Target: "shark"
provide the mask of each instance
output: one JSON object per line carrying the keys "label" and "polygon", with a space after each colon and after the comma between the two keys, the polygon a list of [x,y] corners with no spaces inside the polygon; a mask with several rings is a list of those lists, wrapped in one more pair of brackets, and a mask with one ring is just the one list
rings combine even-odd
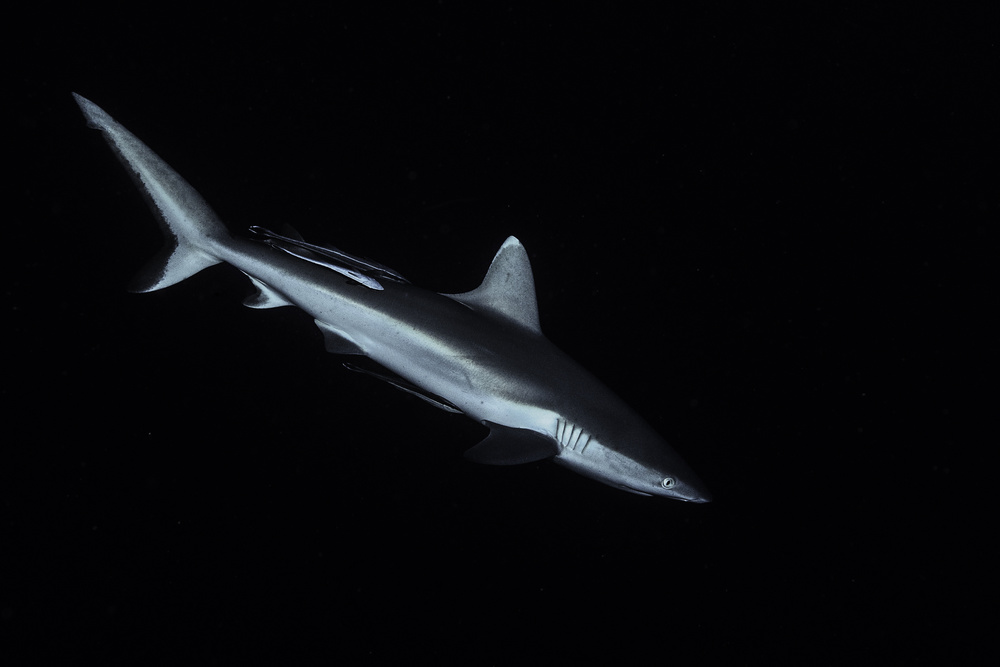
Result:
{"label": "shark", "polygon": [[443,410],[464,415],[488,428],[488,436],[465,452],[465,458],[485,465],[516,465],[549,459],[582,475],[635,494],[706,504],[712,498],[704,483],[651,426],[601,382],[554,345],[541,331],[533,274],[527,251],[513,235],[502,243],[478,288],[463,293],[443,294],[415,286],[395,270],[367,258],[350,254],[333,246],[309,243],[291,228],[277,231],[253,225],[245,235],[232,234],[201,195],[161,158],[95,103],[72,93],[89,126],[98,129],[146,199],[167,240],[162,251],[143,268],[130,288],[138,293],[168,288],[213,265],[228,264],[247,276],[255,289],[244,305],[258,309],[296,306],[315,320],[329,352],[347,356],[346,368],[370,374]]}

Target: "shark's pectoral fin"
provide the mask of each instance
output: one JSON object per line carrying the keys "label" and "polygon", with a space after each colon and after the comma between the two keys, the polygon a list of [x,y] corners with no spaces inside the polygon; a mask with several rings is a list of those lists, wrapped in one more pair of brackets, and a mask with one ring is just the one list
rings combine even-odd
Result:
{"label": "shark's pectoral fin", "polygon": [[535,431],[504,426],[488,421],[483,422],[490,430],[489,436],[465,453],[465,458],[478,463],[493,465],[515,465],[537,461],[554,457],[559,453],[559,446],[555,440]]}

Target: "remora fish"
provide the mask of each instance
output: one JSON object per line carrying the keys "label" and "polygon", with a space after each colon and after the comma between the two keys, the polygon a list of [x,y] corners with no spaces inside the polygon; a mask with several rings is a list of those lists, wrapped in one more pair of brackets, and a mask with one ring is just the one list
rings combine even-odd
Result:
{"label": "remora fish", "polygon": [[258,291],[244,303],[256,309],[294,305],[309,314],[324,334],[327,350],[339,354],[368,356],[388,371],[368,372],[443,409],[464,414],[489,428],[489,435],[465,454],[471,460],[487,464],[510,465],[551,458],[576,472],[629,492],[701,503],[711,499],[704,485],[671,447],[618,397],[553,345],[541,332],[531,267],[524,246],[512,236],[502,244],[479,287],[463,294],[441,294],[415,287],[390,268],[330,247],[311,244],[292,234],[282,235],[254,226],[255,240],[232,236],[207,203],[180,175],[97,105],[73,93],[89,125],[99,130],[147,198],[170,243],[137,278],[136,291],[153,291],[173,285],[207,267],[225,262],[247,275]]}

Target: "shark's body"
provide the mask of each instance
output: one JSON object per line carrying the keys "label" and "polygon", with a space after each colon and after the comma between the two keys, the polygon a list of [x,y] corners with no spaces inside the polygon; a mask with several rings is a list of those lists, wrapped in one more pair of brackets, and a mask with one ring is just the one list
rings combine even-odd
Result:
{"label": "shark's body", "polygon": [[490,435],[467,453],[468,458],[485,463],[512,464],[550,458],[582,474],[635,493],[666,496],[693,502],[708,502],[709,496],[700,480],[667,444],[619,398],[552,344],[540,331],[533,278],[527,254],[517,239],[509,237],[497,253],[480,288],[464,294],[444,295],[415,287],[386,266],[255,227],[258,241],[232,236],[201,196],[158,156],[90,100],[74,95],[89,124],[100,130],[149,201],[171,243],[140,277],[137,291],[151,291],[172,285],[209,266],[225,262],[245,273],[259,290],[246,304],[257,309],[293,305],[308,313],[323,332],[330,352],[368,356],[392,374],[372,373],[445,409],[460,412],[490,428]]}

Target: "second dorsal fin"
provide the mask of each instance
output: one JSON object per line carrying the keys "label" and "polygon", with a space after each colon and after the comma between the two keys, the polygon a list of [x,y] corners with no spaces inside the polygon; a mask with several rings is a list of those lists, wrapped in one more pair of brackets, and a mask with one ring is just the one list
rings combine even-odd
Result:
{"label": "second dorsal fin", "polygon": [[446,295],[476,310],[486,311],[512,321],[536,333],[541,334],[535,288],[529,259],[526,250],[517,238],[510,236],[504,242],[494,257],[483,281],[477,289],[464,293]]}

